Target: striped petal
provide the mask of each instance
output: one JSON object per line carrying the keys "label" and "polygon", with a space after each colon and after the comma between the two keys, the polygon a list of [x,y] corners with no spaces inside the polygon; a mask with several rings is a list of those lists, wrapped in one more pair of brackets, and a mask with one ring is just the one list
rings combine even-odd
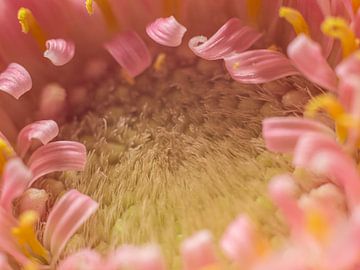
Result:
{"label": "striped petal", "polygon": [[65,246],[67,242],[71,237],[79,228],[98,208],[98,204],[89,197],[74,190],[70,190],[57,202],[51,211],[45,226],[43,245],[53,254],[53,262],[55,262]]}
{"label": "striped petal", "polygon": [[133,31],[128,31],[122,33],[118,35],[112,40],[104,45],[105,48],[113,57],[128,73],[130,75],[134,77],[142,73],[145,69],[149,67],[151,63],[151,58],[150,53],[145,43],[137,33]]}
{"label": "striped petal", "polygon": [[149,37],[159,44],[166,46],[172,47],[176,47],[181,45],[183,37],[187,29],[176,20],[174,16],[172,16],[165,18],[160,18],[156,20],[152,23],[147,26],[146,31]]}
{"label": "striped petal", "polygon": [[17,99],[32,88],[32,80],[30,75],[25,68],[20,65],[16,63],[11,63],[4,72],[0,74],[0,90],[5,92],[11,95]]}
{"label": "striped petal", "polygon": [[46,49],[47,49],[44,53],[44,57],[48,58],[53,64],[57,66],[61,66],[66,64],[71,61],[74,56],[75,52],[75,45],[73,42],[64,40],[62,39],[52,39],[46,41]]}
{"label": "striped petal", "polygon": [[243,51],[251,47],[262,35],[252,28],[243,24],[239,19],[233,18],[228,21],[209,39],[203,36],[197,36],[192,38],[189,42],[189,46],[192,51],[198,56],[205,59],[210,60],[215,60],[224,58],[234,53],[238,53]]}
{"label": "striped petal", "polygon": [[28,163],[29,168],[33,174],[32,183],[40,177],[53,172],[59,171],[74,170],[78,170],[80,171],[84,169],[86,161],[86,150],[84,145],[80,143],[76,142],[68,141],[58,141],[56,142],[52,142],[38,148],[31,156]]}
{"label": "striped petal", "polygon": [[306,119],[294,117],[274,117],[263,120],[263,126],[262,131],[266,146],[270,150],[275,152],[286,153],[292,153],[300,137],[307,133],[312,132],[318,132],[332,136],[336,135],[331,129],[317,121]]}
{"label": "striped petal", "polygon": [[270,50],[254,50],[232,55],[224,59],[227,69],[234,80],[244,83],[263,83],[293,75],[299,75],[299,73],[289,60],[282,54],[278,52]]}
{"label": "striped petal", "polygon": [[6,164],[2,178],[2,182],[0,196],[0,208],[2,208],[12,214],[12,203],[14,199],[22,195],[25,190],[29,185],[32,177],[32,174],[19,158],[14,158],[9,160]]}
{"label": "striped petal", "polygon": [[335,73],[332,69],[323,55],[320,45],[310,39],[304,35],[300,35],[289,44],[288,49],[288,54],[290,58],[293,62],[296,67],[301,71],[303,75],[313,82],[323,87],[332,91],[336,91],[337,87],[337,78]]}
{"label": "striped petal", "polygon": [[43,121],[38,121],[28,125],[23,128],[20,132],[17,139],[17,151],[20,157],[24,157],[31,145],[32,140],[34,139],[38,140],[44,145],[52,140],[58,135],[59,131],[58,126],[55,121],[49,120],[41,120]]}

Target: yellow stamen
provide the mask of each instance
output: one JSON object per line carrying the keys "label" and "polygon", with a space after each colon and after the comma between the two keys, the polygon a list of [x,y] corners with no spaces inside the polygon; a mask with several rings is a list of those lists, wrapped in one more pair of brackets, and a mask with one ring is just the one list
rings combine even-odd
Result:
{"label": "yellow stamen", "polygon": [[259,16],[262,4],[262,0],[247,0],[246,4],[247,8],[247,14],[248,14],[250,18],[253,23],[257,22],[257,21],[259,18]]}
{"label": "yellow stamen", "polygon": [[163,0],[163,13],[165,17],[173,15],[178,18],[180,9],[181,1],[182,0]]}
{"label": "yellow stamen", "polygon": [[153,65],[153,69],[154,68],[156,72],[160,72],[164,70],[165,68],[166,58],[166,54],[162,53],[160,53],[157,57]]}
{"label": "yellow stamen", "polygon": [[0,174],[2,173],[5,165],[8,159],[14,155],[14,151],[12,149],[8,144],[8,143],[1,139],[0,140]]}
{"label": "yellow stamen", "polygon": [[303,34],[310,35],[309,27],[306,21],[300,12],[292,8],[288,7],[281,7],[279,10],[279,16],[284,19],[291,24],[296,34]]}
{"label": "yellow stamen", "polygon": [[49,261],[49,253],[42,245],[39,241],[36,236],[35,229],[34,230],[35,225],[38,220],[38,216],[36,212],[32,211],[27,211],[20,215],[19,220],[19,226],[12,229],[12,233],[21,247],[25,255],[31,259],[40,260],[44,260]]}
{"label": "yellow stamen", "polygon": [[327,17],[321,26],[322,32],[327,35],[334,38],[339,39],[342,45],[343,53],[343,57],[345,57],[349,55],[356,50],[357,50],[358,46],[357,40],[355,35],[351,29],[349,25],[343,18],[337,17]]}
{"label": "yellow stamen", "polygon": [[352,5],[354,13],[356,13],[358,10],[360,6],[360,0],[352,0]]}
{"label": "yellow stamen", "polygon": [[317,211],[313,210],[308,213],[307,212],[306,221],[306,227],[309,232],[319,240],[322,241],[326,240],[326,237],[328,233],[328,224],[324,216],[320,213]]}
{"label": "yellow stamen", "polygon": [[108,27],[111,31],[115,31],[119,29],[119,24],[108,0],[86,0],[86,7],[87,11],[91,16],[94,12],[93,7],[93,3],[95,2],[99,8],[105,19],[106,23]]}
{"label": "yellow stamen", "polygon": [[39,46],[42,50],[46,50],[46,48],[45,43],[47,39],[45,34],[43,30],[41,28],[36,19],[33,15],[31,11],[31,10],[23,7],[19,9],[18,14],[18,20],[21,26],[22,30],[22,32],[27,33],[25,34],[30,33],[34,39],[35,39]]}

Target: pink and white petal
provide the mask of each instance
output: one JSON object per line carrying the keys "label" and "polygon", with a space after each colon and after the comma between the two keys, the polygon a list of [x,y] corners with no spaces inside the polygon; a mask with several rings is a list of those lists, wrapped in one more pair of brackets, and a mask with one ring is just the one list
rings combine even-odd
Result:
{"label": "pink and white petal", "polygon": [[42,120],[30,124],[24,127],[20,132],[17,138],[17,152],[20,157],[24,157],[26,153],[30,147],[33,139],[39,140],[43,145],[45,145],[55,138],[59,134],[59,130],[58,126],[56,122],[52,120]]}
{"label": "pink and white petal", "polygon": [[254,228],[247,216],[239,216],[236,220],[231,223],[226,230],[221,240],[220,244],[224,252],[231,260],[236,262],[240,265],[247,266],[251,264],[251,262],[255,257],[255,233]]}
{"label": "pink and white petal", "polygon": [[198,56],[205,59],[209,60],[213,60],[222,59],[229,56],[234,53],[238,53],[246,50],[252,46],[255,42],[261,38],[262,34],[258,32],[254,29],[250,27],[243,24],[238,18],[233,18],[228,21],[209,39],[203,36],[197,36],[192,38],[189,42],[189,46],[192,51]]}
{"label": "pink and white petal", "polygon": [[32,174],[19,158],[13,158],[8,161],[5,166],[2,178],[3,178],[1,187],[0,196],[0,207],[12,214],[12,203],[14,199],[22,195],[26,188],[28,187],[32,177]]}
{"label": "pink and white petal", "polygon": [[280,53],[272,50],[254,50],[236,54],[235,54],[224,59],[226,67],[232,78],[237,81],[244,83],[253,83],[255,84],[268,82],[274,80],[293,75],[300,75],[299,71],[293,66],[290,60]]}
{"label": "pink and white petal", "polygon": [[66,64],[72,60],[75,54],[75,45],[72,41],[68,41],[61,39],[52,39],[46,41],[46,50],[44,53],[44,57],[49,59],[55,66],[61,66]]}
{"label": "pink and white petal", "polygon": [[0,269],[5,270],[12,270],[12,269],[8,261],[6,256],[4,254],[0,253]]}
{"label": "pink and white petal", "polygon": [[109,256],[107,260],[106,269],[111,270],[123,269],[146,270],[166,270],[164,259],[158,246],[152,245],[142,247],[128,246],[124,246],[116,250]]}
{"label": "pink and white petal", "polygon": [[0,90],[5,92],[11,95],[17,99],[21,97],[21,96],[32,88],[32,80],[30,75],[26,69],[20,65],[16,63],[11,63],[4,72],[0,73]]}
{"label": "pink and white petal", "polygon": [[59,141],[55,142],[52,142],[38,148],[31,156],[28,163],[28,166],[33,175],[31,182],[32,183],[40,177],[52,172],[72,170],[81,171],[84,169],[86,162],[86,149],[84,145],[80,143],[76,142],[68,141]]}
{"label": "pink and white petal", "polygon": [[303,75],[313,82],[327,89],[335,92],[337,88],[337,78],[335,73],[332,69],[323,55],[320,45],[313,41],[305,35],[300,35],[292,41],[289,45],[287,50],[289,58],[293,61],[294,65],[301,71]]}
{"label": "pink and white petal", "polygon": [[68,241],[79,228],[98,208],[98,204],[89,197],[74,190],[70,190],[57,202],[51,211],[45,226],[44,237],[44,246],[49,249],[53,256],[52,259],[55,264],[63,249]]}
{"label": "pink and white petal", "polygon": [[217,265],[218,261],[216,257],[214,248],[212,234],[208,231],[200,231],[194,235],[184,241],[181,246],[181,254],[183,265],[183,270],[195,270],[206,269],[206,267],[215,266]]}
{"label": "pink and white petal", "polygon": [[97,270],[103,267],[103,262],[101,257],[100,254],[95,251],[87,249],[83,249],[73,254],[61,261],[57,269],[60,270]]}
{"label": "pink and white petal", "polygon": [[357,170],[357,164],[345,153],[343,151],[337,143],[329,138],[319,134],[309,134],[302,137],[299,141],[294,153],[294,158],[293,162],[295,166],[300,166],[306,168],[315,173],[329,178],[331,180],[336,184],[341,186],[344,189],[349,207],[352,209],[360,204],[360,177]]}
{"label": "pink and white petal", "polygon": [[265,142],[267,149],[275,152],[286,153],[292,153],[300,137],[307,133],[312,132],[318,132],[329,135],[331,137],[335,136],[334,132],[328,127],[317,121],[313,120],[295,117],[273,117],[264,119],[262,125],[263,126],[262,131]]}
{"label": "pink and white petal", "polygon": [[149,37],[159,44],[166,46],[172,47],[176,47],[181,45],[183,37],[187,29],[176,20],[174,16],[171,16],[166,18],[159,18],[157,19],[146,27],[146,31]]}
{"label": "pink and white petal", "polygon": [[128,32],[123,32],[104,45],[105,48],[120,65],[123,68],[127,71],[129,75],[135,77],[140,74],[151,65],[151,56],[149,51],[146,45],[140,36],[136,32],[132,31],[126,31]]}
{"label": "pink and white petal", "polygon": [[304,215],[303,211],[299,208],[298,204],[294,196],[295,191],[295,187],[294,180],[288,175],[281,175],[273,178],[269,185],[269,192],[271,197],[277,206],[281,211],[295,236],[299,236],[302,232],[304,219]]}

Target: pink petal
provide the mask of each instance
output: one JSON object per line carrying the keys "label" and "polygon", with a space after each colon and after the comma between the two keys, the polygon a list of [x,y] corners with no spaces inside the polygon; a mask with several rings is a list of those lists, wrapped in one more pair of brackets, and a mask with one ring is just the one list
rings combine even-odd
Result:
{"label": "pink petal", "polygon": [[299,73],[288,59],[281,53],[271,50],[254,50],[236,54],[235,54],[224,59],[227,69],[234,80],[244,83],[263,83],[293,75],[299,75]]}
{"label": "pink petal", "polygon": [[22,163],[21,159],[17,158],[13,158],[8,161],[5,166],[3,176],[3,180],[1,188],[0,199],[0,205],[3,209],[12,213],[12,203],[14,199],[22,195],[26,188],[28,187],[32,177],[31,173],[26,166]]}
{"label": "pink petal", "polygon": [[334,136],[334,133],[331,129],[317,121],[308,119],[293,117],[274,117],[263,120],[263,127],[262,131],[266,146],[270,150],[275,152],[286,153],[291,153],[294,149],[300,137],[307,133],[312,132],[318,132],[326,134],[330,136]]}
{"label": "pink petal", "polygon": [[254,229],[249,219],[245,216],[239,216],[236,220],[229,225],[226,231],[221,240],[221,245],[222,249],[227,256],[232,260],[236,262],[240,265],[247,266],[250,262],[250,260],[254,259],[255,253],[254,244],[255,246],[255,234]]}
{"label": "pink petal", "polygon": [[33,175],[31,182],[32,183],[40,177],[52,172],[60,171],[73,170],[78,170],[80,171],[84,169],[86,161],[86,150],[84,145],[80,143],[76,142],[68,141],[59,141],[55,142],[52,142],[38,148],[31,156],[29,160],[28,165]]}
{"label": "pink petal", "polygon": [[184,265],[183,270],[197,270],[204,269],[208,266],[216,266],[217,262],[215,251],[211,234],[207,231],[201,231],[189,238],[184,241],[181,246],[181,252],[182,260]]}
{"label": "pink petal", "polygon": [[340,83],[338,89],[338,93],[339,99],[341,103],[344,107],[347,112],[351,114],[356,118],[360,118],[360,76],[353,76],[349,72],[349,76],[345,79],[340,80]]}
{"label": "pink petal", "polygon": [[252,28],[243,24],[238,18],[233,18],[228,21],[209,39],[203,36],[197,36],[192,38],[189,42],[189,46],[192,51],[197,55],[202,58],[209,60],[215,60],[224,58],[230,56],[231,54],[241,52],[251,47],[262,35]]}
{"label": "pink petal", "polygon": [[17,99],[32,88],[32,80],[29,74],[25,68],[20,65],[15,63],[11,63],[4,72],[0,74],[0,90],[6,92],[11,95]]}
{"label": "pink petal", "polygon": [[5,255],[1,253],[0,254],[0,269],[5,270],[12,270],[12,268],[11,268]]}
{"label": "pink petal", "polygon": [[42,144],[46,144],[52,140],[58,135],[59,131],[58,126],[55,121],[49,120],[41,120],[43,121],[38,121],[30,124],[24,127],[20,132],[17,139],[17,151],[20,157],[24,157],[31,145],[31,141],[34,139],[39,140]]}
{"label": "pink petal", "polygon": [[317,84],[332,91],[336,91],[337,87],[337,80],[335,72],[331,68],[322,54],[320,45],[310,39],[304,35],[300,35],[292,41],[289,45],[287,51],[289,56],[292,60],[294,64],[303,74],[307,78]]}
{"label": "pink petal", "polygon": [[337,184],[341,185],[345,192],[349,206],[353,208],[360,204],[360,177],[357,170],[357,164],[346,154],[342,150],[338,144],[333,140],[320,134],[309,134],[300,139],[294,153],[294,165],[306,168],[318,174],[320,174],[329,178]]}
{"label": "pink petal", "polygon": [[55,262],[65,246],[67,242],[71,237],[79,228],[98,208],[98,204],[89,197],[74,190],[70,190],[57,202],[51,211],[45,226],[44,237],[44,246],[49,249],[53,256],[53,262]]}
{"label": "pink petal", "polygon": [[166,269],[164,260],[160,251],[159,247],[154,245],[143,246],[145,247],[124,246],[113,252],[109,257],[106,266],[107,270],[127,269],[142,270],[164,270]]}
{"label": "pink petal", "polygon": [[149,51],[145,43],[137,33],[133,31],[126,31],[128,32],[123,32],[115,37],[112,41],[109,42],[104,45],[105,48],[113,57],[130,75],[134,77],[142,73],[146,69],[150,66],[151,62],[151,56]]}
{"label": "pink petal", "polygon": [[360,56],[359,52],[356,52],[343,60],[336,68],[336,73],[340,79],[344,80],[345,82],[349,77],[350,76],[359,76],[360,74]]}
{"label": "pink petal", "polygon": [[165,18],[159,18],[157,19],[146,27],[146,31],[150,38],[151,38],[156,42],[162,45],[172,47],[176,47],[181,45],[183,37],[187,29],[176,20],[174,16],[172,16]]}
{"label": "pink petal", "polygon": [[61,66],[66,64],[71,61],[74,56],[75,52],[75,45],[73,42],[64,40],[62,39],[52,39],[46,41],[46,46],[47,50],[44,53],[44,57],[48,58],[53,64],[57,66]]}
{"label": "pink petal", "polygon": [[59,265],[57,269],[60,270],[97,270],[102,268],[103,264],[101,256],[96,252],[92,250],[85,249],[71,255],[63,260]]}
{"label": "pink petal", "polygon": [[291,229],[294,233],[298,235],[301,231],[303,227],[303,213],[301,209],[300,209],[294,196],[295,189],[295,185],[293,180],[290,176],[286,175],[282,175],[280,176],[274,177],[271,181],[269,185],[269,192],[271,197],[275,203],[280,209],[286,219],[288,224],[289,224]]}

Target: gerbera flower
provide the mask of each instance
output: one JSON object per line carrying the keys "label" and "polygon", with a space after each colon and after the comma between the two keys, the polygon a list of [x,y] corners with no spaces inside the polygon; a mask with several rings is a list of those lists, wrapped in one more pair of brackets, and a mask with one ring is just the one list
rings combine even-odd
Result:
{"label": "gerbera flower", "polygon": [[[0,269],[153,269],[185,269],[189,270],[220,269],[356,269],[359,264],[358,240],[360,180],[356,163],[359,142],[358,77],[358,39],[359,30],[358,1],[314,1],[245,0],[197,1],[162,0],[150,1],[90,0],[82,1],[29,0],[12,2],[1,1],[0,88],[4,92],[0,98],[0,171],[2,178],[0,193]],[[59,134],[58,123],[63,141],[50,142]],[[78,169],[83,172],[58,172]],[[265,147],[280,154],[269,153]],[[82,225],[93,214],[91,220]]]}

